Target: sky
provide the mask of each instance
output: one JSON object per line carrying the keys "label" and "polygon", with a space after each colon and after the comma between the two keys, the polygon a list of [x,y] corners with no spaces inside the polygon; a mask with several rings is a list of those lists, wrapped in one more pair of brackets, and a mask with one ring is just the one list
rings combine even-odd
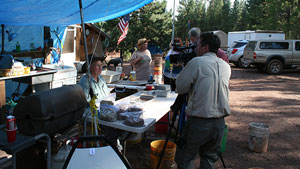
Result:
{"label": "sky", "polygon": [[[168,11],[172,9],[173,7],[174,0],[167,0],[167,9]],[[177,8],[179,4],[179,0],[175,0],[175,9],[177,9]],[[175,16],[177,13],[175,10]]]}
{"label": "sky", "polygon": [[[167,0],[167,10],[171,10],[173,7],[174,0]],[[175,9],[177,9],[179,5],[179,1],[181,0],[175,0]],[[231,4],[233,4],[234,0],[231,0]],[[177,11],[175,11],[175,15],[177,15]]]}

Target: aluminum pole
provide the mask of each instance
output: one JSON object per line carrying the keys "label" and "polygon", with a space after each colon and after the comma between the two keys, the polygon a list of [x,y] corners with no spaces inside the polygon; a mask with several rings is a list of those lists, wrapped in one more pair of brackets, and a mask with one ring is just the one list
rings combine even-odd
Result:
{"label": "aluminum pole", "polygon": [[86,39],[86,35],[84,21],[82,7],[82,0],[79,0],[80,13],[81,21],[81,25],[83,33],[84,47],[85,55],[87,63],[88,64],[89,64],[88,55],[87,44]]}
{"label": "aluminum pole", "polygon": [[172,25],[172,46],[174,43],[174,31],[175,25],[174,27],[175,23],[175,0],[174,0],[173,5],[173,12]]}
{"label": "aluminum pole", "polygon": [[91,76],[89,68],[90,66],[90,61],[88,57],[88,51],[87,46],[86,35],[84,21],[83,15],[82,4],[82,0],[79,0],[80,14],[81,20],[81,24],[83,35],[84,44],[84,48],[86,60],[86,66],[88,74],[89,78],[88,76],[88,81],[90,89],[90,95],[91,99],[93,98],[94,94],[94,93],[91,87]]}

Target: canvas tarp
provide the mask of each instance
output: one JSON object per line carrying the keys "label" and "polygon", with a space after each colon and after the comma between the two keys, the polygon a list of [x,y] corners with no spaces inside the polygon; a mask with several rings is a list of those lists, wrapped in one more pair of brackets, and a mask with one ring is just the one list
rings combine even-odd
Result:
{"label": "canvas tarp", "polygon": [[[47,26],[58,25],[67,26],[65,25],[79,24],[81,23],[80,16],[79,0],[1,0],[0,11],[0,24],[11,25],[40,25]],[[92,23],[105,21],[113,19],[127,14],[152,2],[154,0],[82,0],[83,15],[85,23]]]}

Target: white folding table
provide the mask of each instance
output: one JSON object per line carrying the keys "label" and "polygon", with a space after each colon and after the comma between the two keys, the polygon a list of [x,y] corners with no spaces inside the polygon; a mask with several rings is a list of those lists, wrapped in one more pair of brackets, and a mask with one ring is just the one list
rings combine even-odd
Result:
{"label": "white folding table", "polygon": [[[168,97],[154,97],[154,99],[147,101],[143,102],[143,111],[144,126],[140,127],[134,127],[123,124],[124,120],[118,120],[114,122],[110,122],[102,120],[99,119],[98,122],[99,124],[115,128],[126,131],[137,133],[142,133],[149,129],[149,128],[159,120],[166,114],[170,111],[170,106],[174,103],[177,96],[177,93],[173,92],[171,92]],[[124,101],[134,101],[138,99],[142,93],[141,91],[132,95],[119,100],[114,103],[116,105]],[[91,120],[91,117],[89,117],[89,120]]]}

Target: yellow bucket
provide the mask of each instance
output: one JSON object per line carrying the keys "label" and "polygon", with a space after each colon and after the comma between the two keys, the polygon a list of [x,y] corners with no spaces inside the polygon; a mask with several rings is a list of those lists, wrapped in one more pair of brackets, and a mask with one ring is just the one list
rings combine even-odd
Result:
{"label": "yellow bucket", "polygon": [[[161,163],[159,169],[164,169],[175,168],[175,161],[174,161],[176,150],[176,145],[174,142],[170,141],[168,141],[163,158],[162,157]],[[150,169],[156,169],[160,158],[160,154],[162,151],[163,147],[165,143],[165,140],[155,140],[157,141],[152,141],[150,145],[151,145],[151,150],[150,159],[151,157],[150,164]]]}

